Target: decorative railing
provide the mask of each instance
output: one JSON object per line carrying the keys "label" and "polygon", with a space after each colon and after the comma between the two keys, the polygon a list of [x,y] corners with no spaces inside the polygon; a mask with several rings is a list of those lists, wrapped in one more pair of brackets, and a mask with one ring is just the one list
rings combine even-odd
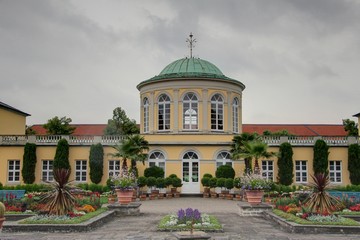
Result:
{"label": "decorative railing", "polygon": [[123,141],[124,137],[120,135],[108,136],[91,136],[83,135],[79,136],[73,135],[31,135],[27,136],[21,135],[0,135],[0,145],[24,145],[27,143],[34,143],[38,145],[57,145],[58,141],[62,139],[66,139],[70,145],[90,145],[100,143],[104,145],[116,145],[120,142]]}
{"label": "decorative railing", "polygon": [[[27,136],[23,135],[0,135],[0,145],[24,145],[27,143],[34,143],[38,145],[57,145],[58,141],[62,139],[66,139],[70,145],[90,145],[100,143],[103,145],[116,145],[124,140],[124,136],[120,135],[95,136],[91,135],[83,135],[79,136],[73,135],[31,135]],[[335,136],[280,136],[261,136],[262,140],[270,146],[278,146],[282,143],[287,142],[294,146],[313,146],[318,139],[322,139],[330,146],[347,146],[351,144],[360,144],[359,137]],[[230,140],[228,144],[231,144]]]}

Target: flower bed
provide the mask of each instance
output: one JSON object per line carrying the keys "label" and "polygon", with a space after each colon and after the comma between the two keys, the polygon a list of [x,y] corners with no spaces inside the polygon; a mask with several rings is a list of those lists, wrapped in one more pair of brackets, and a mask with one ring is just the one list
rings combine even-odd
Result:
{"label": "flower bed", "polygon": [[85,214],[85,212],[81,213],[80,212],[70,213],[66,215],[59,216],[53,215],[37,215],[23,220],[18,223],[21,224],[76,224],[81,223],[99,215],[100,214],[108,210],[106,209],[108,208],[101,208],[95,211],[91,211]]}
{"label": "flower bed", "polygon": [[158,230],[163,231],[189,231],[193,230],[210,231],[222,231],[222,227],[216,217],[206,214],[202,214],[196,209],[187,208],[186,210],[180,209],[177,214],[168,215],[162,218],[158,226]]}

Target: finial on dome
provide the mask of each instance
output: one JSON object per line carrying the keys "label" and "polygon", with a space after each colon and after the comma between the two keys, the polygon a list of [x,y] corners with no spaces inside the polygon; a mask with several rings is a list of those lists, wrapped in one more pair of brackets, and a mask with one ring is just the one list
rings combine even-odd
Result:
{"label": "finial on dome", "polygon": [[190,49],[190,58],[192,58],[192,51],[195,46],[193,45],[198,41],[194,38],[193,40],[193,36],[192,31],[189,36],[191,38],[187,38],[186,41],[187,42],[189,43],[188,46]]}

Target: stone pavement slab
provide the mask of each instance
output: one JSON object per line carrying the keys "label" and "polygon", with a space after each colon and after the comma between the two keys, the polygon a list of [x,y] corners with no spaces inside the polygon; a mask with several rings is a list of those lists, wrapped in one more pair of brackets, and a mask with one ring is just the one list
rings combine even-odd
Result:
{"label": "stone pavement slab", "polygon": [[224,233],[209,233],[214,240],[229,240],[242,239],[265,240],[298,240],[302,239],[307,240],[313,239],[322,240],[330,240],[347,239],[351,240],[360,239],[360,235],[330,234],[293,234],[284,232],[274,223],[266,220],[260,217],[243,217],[239,215],[238,202],[229,200],[217,199],[206,199],[198,197],[182,197],[177,199],[170,199],[147,201],[142,202],[139,216],[128,216],[114,219],[101,227],[89,232],[73,233],[42,233],[38,232],[24,233],[0,233],[0,240],[19,240],[28,239],[51,240],[108,240],[112,239],[137,240],[175,240],[174,234],[167,232],[160,232],[156,231],[158,223],[163,216],[170,213],[174,213],[181,208],[185,208],[190,207],[199,209],[202,212],[211,214],[217,216],[219,220],[223,225],[224,229]]}

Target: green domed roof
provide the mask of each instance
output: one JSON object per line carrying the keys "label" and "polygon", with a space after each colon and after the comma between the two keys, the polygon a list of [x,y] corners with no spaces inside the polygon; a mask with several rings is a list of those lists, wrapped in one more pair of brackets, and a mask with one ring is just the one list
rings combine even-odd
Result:
{"label": "green domed roof", "polygon": [[144,81],[137,85],[138,90],[139,89],[146,84],[150,84],[154,82],[162,81],[175,80],[180,79],[185,80],[204,79],[225,81],[234,83],[238,85],[243,89],[246,87],[240,82],[234,79],[228,77],[223,74],[220,69],[213,64],[205,60],[198,58],[190,57],[192,58],[183,58],[175,61],[166,66],[160,73],[160,74],[149,79]]}
{"label": "green domed roof", "polygon": [[184,74],[199,76],[200,75],[207,75],[207,74],[224,76],[224,74],[213,64],[205,60],[203,60],[199,58],[184,58],[175,61],[171,63],[164,68],[159,75],[159,76],[163,75]]}

